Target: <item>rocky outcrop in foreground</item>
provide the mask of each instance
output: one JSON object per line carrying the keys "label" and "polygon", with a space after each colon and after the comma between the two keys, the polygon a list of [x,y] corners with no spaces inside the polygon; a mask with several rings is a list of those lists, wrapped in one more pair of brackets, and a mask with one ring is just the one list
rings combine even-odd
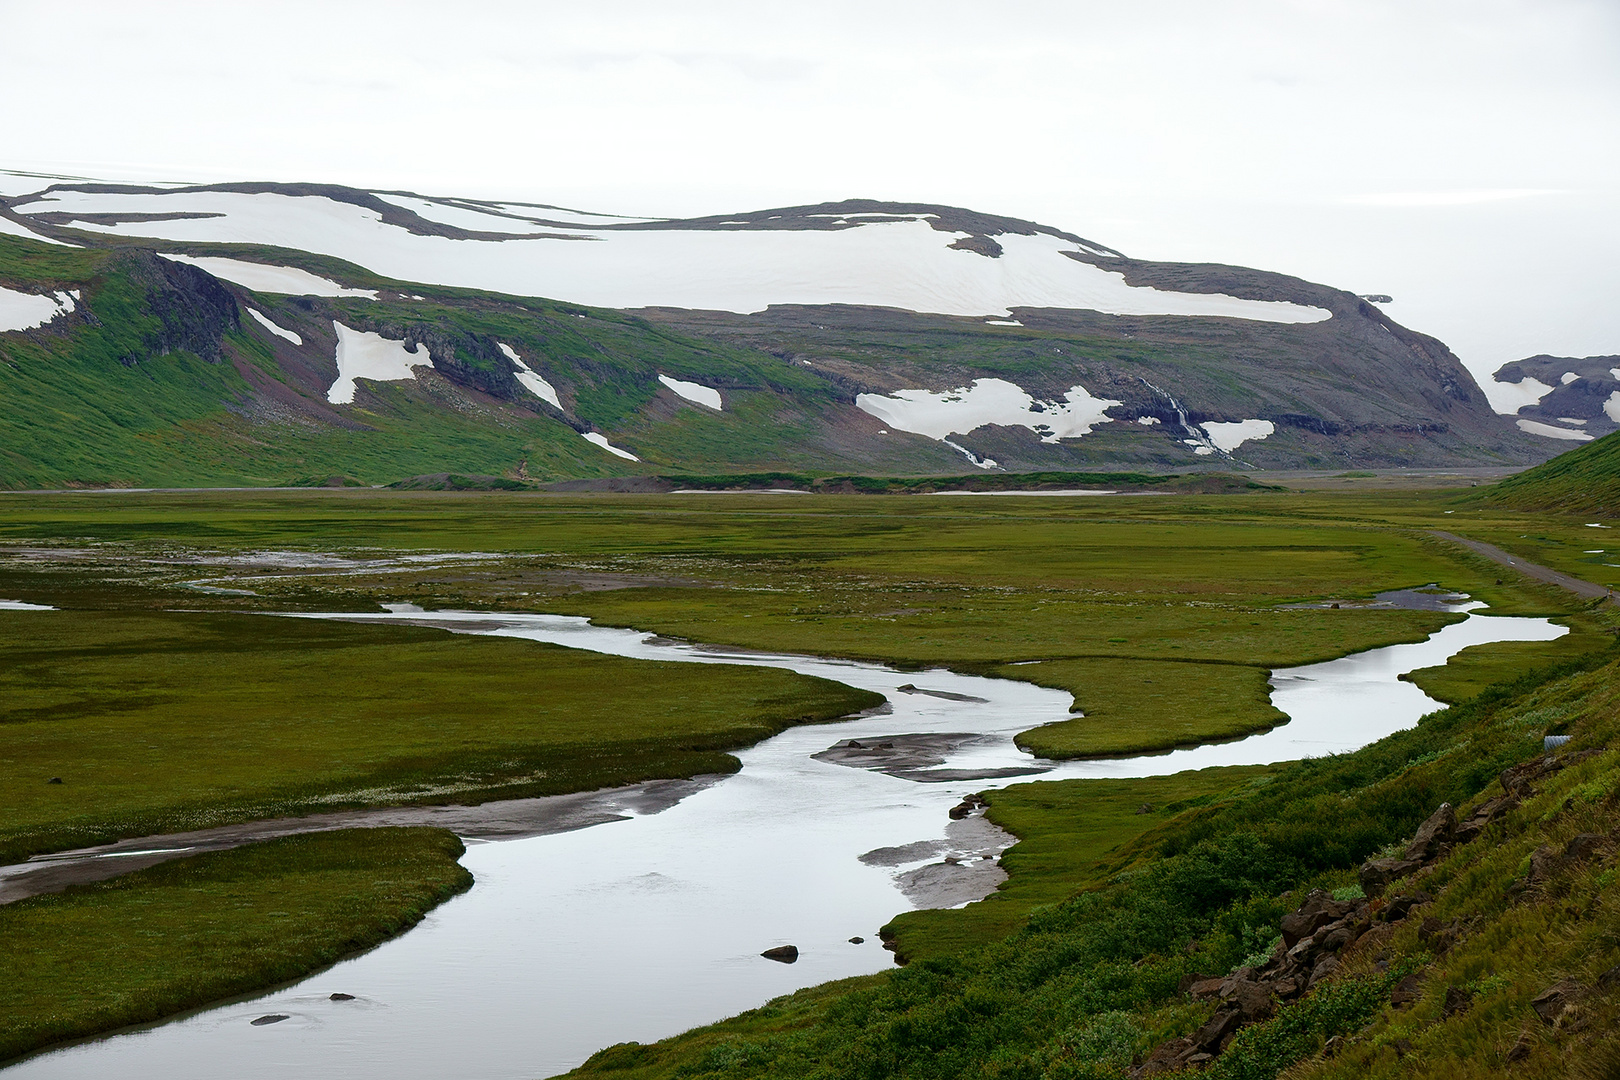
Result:
{"label": "rocky outcrop in foreground", "polygon": [[[1388,942],[1405,919],[1422,918],[1417,936],[1431,956],[1441,956],[1469,932],[1470,926],[1423,915],[1435,897],[1407,879],[1421,876],[1460,845],[1476,840],[1486,827],[1533,794],[1533,783],[1593,754],[1593,750],[1536,759],[1508,768],[1500,777],[1503,794],[1483,802],[1461,823],[1451,804],[1442,804],[1416,831],[1399,856],[1370,859],[1359,870],[1362,897],[1338,899],[1323,889],[1312,890],[1298,907],[1280,919],[1281,938],[1265,963],[1240,968],[1225,976],[1187,976],[1181,988],[1194,999],[1218,1002],[1215,1012],[1194,1034],[1164,1041],[1129,1072],[1132,1077],[1145,1077],[1205,1066],[1215,1061],[1244,1027],[1270,1019],[1279,1007],[1338,977],[1352,955],[1371,957],[1375,971],[1389,972]],[[1562,869],[1597,858],[1613,845],[1608,836],[1580,833],[1559,849],[1544,845],[1531,856],[1529,874],[1507,886],[1510,896],[1532,890]],[[1534,1012],[1548,1025],[1564,1023],[1591,989],[1565,979],[1535,999]],[[1422,995],[1424,978],[1414,972],[1392,983],[1389,1002],[1396,1006],[1410,1005]],[[1467,994],[1447,995],[1446,1014],[1468,1008]],[[1602,978],[1620,985],[1619,967]]]}

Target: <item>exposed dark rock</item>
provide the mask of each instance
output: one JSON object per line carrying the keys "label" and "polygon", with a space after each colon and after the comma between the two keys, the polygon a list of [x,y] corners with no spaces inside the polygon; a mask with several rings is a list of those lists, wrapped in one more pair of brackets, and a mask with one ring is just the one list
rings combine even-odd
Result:
{"label": "exposed dark rock", "polygon": [[1414,893],[1401,895],[1392,898],[1384,910],[1383,915],[1386,921],[1393,922],[1403,919],[1416,907],[1433,902],[1433,897],[1422,891],[1415,891]]}
{"label": "exposed dark rock", "polygon": [[1442,1016],[1447,1018],[1465,1011],[1472,1005],[1472,995],[1462,988],[1457,986],[1450,986],[1446,992]]}
{"label": "exposed dark rock", "polygon": [[59,785],[63,783],[63,780],[59,777],[53,777],[45,782],[49,785]]}
{"label": "exposed dark rock", "polygon": [[1380,896],[1390,884],[1420,868],[1422,864],[1416,860],[1387,858],[1367,861],[1359,871],[1359,882],[1365,894],[1370,897]]}
{"label": "exposed dark rock", "polygon": [[1307,989],[1313,988],[1326,979],[1330,978],[1338,972],[1341,966],[1340,962],[1335,956],[1327,955],[1317,962],[1312,971]]}
{"label": "exposed dark rock", "polygon": [[865,940],[864,937],[858,936],[853,936],[849,939],[849,943],[858,945],[863,944]]}
{"label": "exposed dark rock", "polygon": [[1405,851],[1405,859],[1427,862],[1441,855],[1453,842],[1457,828],[1457,822],[1454,809],[1450,803],[1444,803],[1419,827]]}
{"label": "exposed dark rock", "polygon": [[355,1000],[355,996],[350,994],[339,992],[335,992],[329,995],[329,1000],[334,1001],[350,1001]]}
{"label": "exposed dark rock", "polygon": [[250,1021],[251,1026],[264,1026],[281,1022],[290,1019],[289,1014],[267,1014]]}
{"label": "exposed dark rock", "polygon": [[799,951],[795,945],[784,945],[765,950],[760,955],[765,958],[782,963],[789,964],[795,963],[799,956]]}
{"label": "exposed dark rock", "polygon": [[1565,979],[1554,984],[1535,998],[1530,1005],[1542,1022],[1550,1026],[1556,1025],[1585,993],[1585,989],[1578,983],[1573,980]]}
{"label": "exposed dark rock", "polygon": [[1188,1038],[1174,1038],[1159,1044],[1142,1063],[1129,1071],[1129,1075],[1133,1080],[1179,1070],[1183,1063],[1183,1059],[1196,1052],[1196,1048]]}
{"label": "exposed dark rock", "polygon": [[1409,1005],[1417,1001],[1422,996],[1423,977],[1415,973],[1404,977],[1391,992],[1391,1003],[1397,1007]]}

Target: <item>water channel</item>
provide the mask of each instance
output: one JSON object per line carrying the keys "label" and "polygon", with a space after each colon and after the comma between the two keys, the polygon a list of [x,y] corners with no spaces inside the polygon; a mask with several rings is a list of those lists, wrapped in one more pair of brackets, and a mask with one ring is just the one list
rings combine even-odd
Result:
{"label": "water channel", "polygon": [[[797,727],[739,753],[741,772],[692,789],[680,801],[617,799],[611,820],[572,831],[470,845],[463,862],[477,878],[472,890],[438,908],[408,934],[284,989],[153,1027],[42,1054],[4,1070],[7,1080],[116,1076],[133,1080],[302,1080],[409,1080],[447,1077],[516,1080],[562,1073],[613,1042],[654,1040],[725,1017],[810,984],[885,969],[893,962],[877,941],[877,929],[907,906],[949,906],[989,892],[1001,877],[994,858],[1011,839],[978,817],[952,822],[946,812],[967,793],[1031,778],[1148,776],[1218,765],[1274,762],[1348,751],[1409,726],[1439,705],[1398,675],[1443,662],[1465,647],[1489,642],[1550,640],[1568,632],[1544,619],[1471,616],[1419,642],[1273,673],[1273,701],[1292,721],[1244,740],[1140,758],[1062,763],[1035,760],[1012,745],[1015,733],[1070,717],[1070,695],[1015,681],[669,643],[642,632],[595,627],[575,617],[397,610],[384,614],[319,616],[434,625],[646,659],[784,667],[884,693],[892,711],[841,722]],[[760,958],[762,949],[795,944],[801,957],[791,966]],[[267,1013],[288,1019],[254,1026]]]}

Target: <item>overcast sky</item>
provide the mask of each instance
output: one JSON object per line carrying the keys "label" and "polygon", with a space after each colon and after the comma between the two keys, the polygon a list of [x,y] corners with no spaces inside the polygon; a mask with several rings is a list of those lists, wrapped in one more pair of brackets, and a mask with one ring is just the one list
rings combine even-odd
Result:
{"label": "overcast sky", "polygon": [[430,194],[523,198],[594,210],[687,216],[858,196],[947,203],[1038,220],[1150,259],[1235,262],[1292,273],[1356,291],[1393,294],[1392,316],[1446,340],[1477,373],[1529,354],[1620,354],[1620,0],[1553,0],[975,3],[553,3],[265,2],[260,4],[0,1],[5,36],[0,166],[112,178],[317,180]]}

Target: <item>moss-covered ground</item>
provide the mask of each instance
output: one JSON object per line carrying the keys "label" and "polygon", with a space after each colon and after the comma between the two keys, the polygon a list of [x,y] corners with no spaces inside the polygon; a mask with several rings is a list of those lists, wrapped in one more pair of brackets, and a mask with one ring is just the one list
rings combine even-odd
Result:
{"label": "moss-covered ground", "polygon": [[66,610],[0,612],[0,861],[115,839],[323,809],[425,802],[464,802],[588,790],[641,780],[733,771],[737,761],[724,751],[757,742],[793,723],[830,719],[880,703],[878,695],[776,669],[637,661],[511,639],[466,636],[410,626],[361,625],[232,613]]}
{"label": "moss-covered ground", "polygon": [[181,859],[103,882],[0,906],[0,1062],[53,1043],[147,1021],[299,977],[410,928],[431,908],[470,886],[473,877],[456,862],[464,850],[456,836],[435,828],[327,831]]}

